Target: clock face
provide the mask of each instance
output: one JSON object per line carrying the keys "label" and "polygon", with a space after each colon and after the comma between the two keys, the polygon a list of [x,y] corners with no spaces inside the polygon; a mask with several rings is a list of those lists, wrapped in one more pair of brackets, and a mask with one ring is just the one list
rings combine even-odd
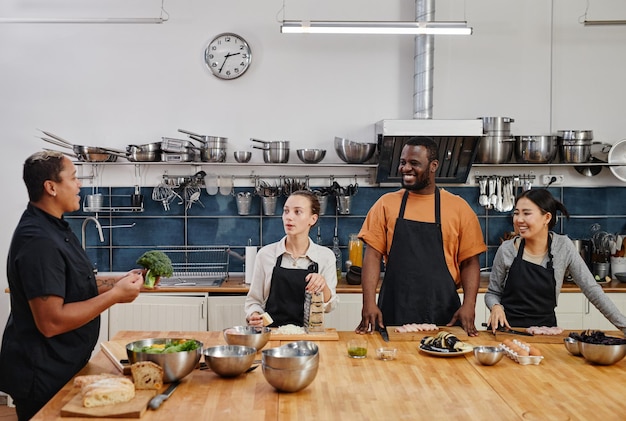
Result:
{"label": "clock face", "polygon": [[251,61],[251,50],[247,42],[241,37],[232,33],[224,33],[217,36],[210,42],[205,51],[205,63],[215,76],[227,80],[234,79],[242,75],[249,68]]}

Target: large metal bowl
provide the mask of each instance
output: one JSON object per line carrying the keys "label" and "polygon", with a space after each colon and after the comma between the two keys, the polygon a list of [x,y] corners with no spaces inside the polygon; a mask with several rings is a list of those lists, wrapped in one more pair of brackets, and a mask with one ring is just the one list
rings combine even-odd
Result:
{"label": "large metal bowl", "polygon": [[[127,356],[131,364],[140,361],[151,361],[162,367],[164,373],[163,382],[168,383],[180,380],[189,374],[195,368],[199,361],[202,354],[203,343],[194,339],[174,338],[153,338],[132,342],[126,345]],[[177,341],[182,341],[185,340],[194,340],[197,344],[196,350],[168,353],[153,353],[141,352],[141,348],[157,344],[167,345]]]}
{"label": "large metal bowl", "polygon": [[297,155],[300,160],[304,163],[309,164],[315,164],[321,162],[325,156],[327,150],[323,149],[297,149]]}
{"label": "large metal bowl", "polygon": [[626,357],[626,344],[609,345],[601,344],[594,344],[580,341],[579,345],[581,353],[588,362],[601,365],[611,365],[616,363]]}
{"label": "large metal bowl", "polygon": [[263,374],[268,383],[278,390],[284,392],[296,392],[305,388],[315,379],[319,366],[318,364],[306,368],[296,369],[276,369],[263,364],[262,367]]}
{"label": "large metal bowl", "polygon": [[203,352],[207,365],[216,373],[223,377],[233,377],[238,376],[250,368],[255,358],[257,350],[252,347],[237,345],[224,345],[207,348]]}
{"label": "large metal bowl", "polygon": [[376,150],[376,143],[362,143],[351,141],[345,138],[335,137],[334,145],[337,155],[345,162],[351,164],[361,164],[372,158]]}
{"label": "large metal bowl", "polygon": [[268,327],[244,326],[235,326],[223,330],[223,335],[228,345],[239,345],[251,347],[261,350],[266,345],[270,338],[271,334],[271,329]]}
{"label": "large metal bowl", "polygon": [[319,351],[318,347],[314,342],[308,341],[296,341],[282,346],[265,350],[262,351],[262,363],[267,366],[277,369],[300,369],[313,367],[319,363]]}

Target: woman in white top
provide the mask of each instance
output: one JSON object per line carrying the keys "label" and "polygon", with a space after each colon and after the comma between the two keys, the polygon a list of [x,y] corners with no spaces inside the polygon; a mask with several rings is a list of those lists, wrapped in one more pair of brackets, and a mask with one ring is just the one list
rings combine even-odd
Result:
{"label": "woman in white top", "polygon": [[282,219],[286,235],[278,242],[267,245],[260,249],[256,258],[251,285],[245,303],[245,313],[248,324],[254,326],[263,326],[262,314],[267,312],[273,320],[272,326],[280,326],[288,324],[304,326],[304,305],[306,293],[323,293],[324,311],[329,312],[336,307],[337,300],[336,293],[337,280],[334,253],[326,247],[315,244],[309,237],[310,228],[318,222],[320,205],[315,193],[305,190],[293,192],[287,199],[283,209]]}

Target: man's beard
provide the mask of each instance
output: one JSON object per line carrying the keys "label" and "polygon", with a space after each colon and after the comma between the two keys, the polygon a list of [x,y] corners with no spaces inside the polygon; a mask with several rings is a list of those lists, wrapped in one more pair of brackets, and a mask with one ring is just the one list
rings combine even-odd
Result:
{"label": "man's beard", "polygon": [[419,179],[413,184],[406,184],[403,177],[402,179],[401,177],[401,183],[403,188],[410,191],[418,191],[423,189],[429,186],[430,184],[430,180],[428,177],[424,177],[420,179]]}

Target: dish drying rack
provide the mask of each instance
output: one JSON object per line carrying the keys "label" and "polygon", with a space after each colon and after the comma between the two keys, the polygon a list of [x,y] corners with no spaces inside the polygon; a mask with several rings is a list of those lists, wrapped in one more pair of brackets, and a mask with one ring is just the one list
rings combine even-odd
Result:
{"label": "dish drying rack", "polygon": [[229,246],[225,245],[219,246],[194,246],[174,247],[158,249],[167,255],[172,262],[173,270],[173,275],[168,278],[161,278],[160,284],[164,286],[193,286],[197,285],[208,286],[219,286],[228,278],[229,260]]}

